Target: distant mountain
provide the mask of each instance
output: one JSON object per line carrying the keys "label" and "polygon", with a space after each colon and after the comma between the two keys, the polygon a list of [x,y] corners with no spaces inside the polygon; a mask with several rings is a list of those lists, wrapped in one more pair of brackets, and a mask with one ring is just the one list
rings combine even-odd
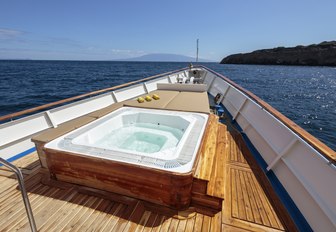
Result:
{"label": "distant mountain", "polygon": [[283,65],[297,65],[320,66],[336,66],[336,41],[332,41],[328,42],[323,42],[319,44],[314,44],[306,46],[298,45],[300,46],[284,48],[286,47],[279,47],[271,49],[256,50],[250,53],[238,54],[234,54],[226,57],[219,63],[224,64],[260,64]]}
{"label": "distant mountain", "polygon": [[[149,61],[156,62],[154,61],[161,62],[195,62],[195,58],[187,56],[174,54],[165,54],[157,53],[155,54],[149,54],[138,57],[126,59],[121,60],[124,61]],[[199,59],[199,62],[212,62],[214,61],[203,59]]]}

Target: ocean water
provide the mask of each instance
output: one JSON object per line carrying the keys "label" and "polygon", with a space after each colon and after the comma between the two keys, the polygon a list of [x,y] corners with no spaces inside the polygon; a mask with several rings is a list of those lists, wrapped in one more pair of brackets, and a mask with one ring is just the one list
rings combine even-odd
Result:
{"label": "ocean water", "polygon": [[[174,70],[188,66],[188,63],[162,62],[121,62],[99,61],[9,61],[1,60],[0,65],[0,116],[74,96],[92,91],[101,89],[161,73]],[[335,150],[336,150],[336,67],[271,66],[253,65],[222,65],[215,63],[205,63],[204,65],[226,76],[241,86],[257,95],[300,126]]]}

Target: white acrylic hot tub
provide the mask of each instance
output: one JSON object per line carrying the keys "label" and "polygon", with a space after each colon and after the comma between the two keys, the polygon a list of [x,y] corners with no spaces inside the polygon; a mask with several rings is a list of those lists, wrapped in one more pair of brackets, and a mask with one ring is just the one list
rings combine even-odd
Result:
{"label": "white acrylic hot tub", "polygon": [[80,154],[95,157],[129,163],[143,166],[152,167],[164,170],[182,173],[189,172],[192,168],[206,125],[208,115],[199,113],[147,109],[127,107],[123,107],[97,120],[52,141],[46,144],[46,148]]}

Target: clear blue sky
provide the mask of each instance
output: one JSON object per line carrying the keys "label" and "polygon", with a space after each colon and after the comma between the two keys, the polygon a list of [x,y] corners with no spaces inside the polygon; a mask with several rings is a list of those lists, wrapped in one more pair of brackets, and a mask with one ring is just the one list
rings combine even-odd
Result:
{"label": "clear blue sky", "polygon": [[81,0],[59,0],[55,1],[41,0],[0,0],[0,58],[8,58],[98,60],[120,59],[138,56],[151,53],[170,53],[191,56],[195,56],[197,37],[200,41],[200,57],[217,61],[221,60],[224,56],[234,53],[247,52],[258,49],[285,46],[305,45],[325,41],[336,40],[336,0],[238,0],[234,1],[220,0],[171,0],[167,1],[153,0],[121,0],[117,1]]}

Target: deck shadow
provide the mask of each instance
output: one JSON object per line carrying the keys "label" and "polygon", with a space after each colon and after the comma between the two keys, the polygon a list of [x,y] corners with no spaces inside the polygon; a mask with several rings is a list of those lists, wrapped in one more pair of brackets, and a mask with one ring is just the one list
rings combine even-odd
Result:
{"label": "deck shadow", "polygon": [[[49,175],[43,170],[36,174],[25,177],[26,188],[31,200],[34,214],[36,218],[40,217],[42,213],[47,214],[51,217],[59,217],[59,220],[64,220],[57,215],[67,214],[63,217],[70,217],[66,211],[72,211],[85,217],[90,214],[92,210],[102,215],[109,221],[113,221],[116,226],[125,226],[125,224],[131,224],[128,226],[139,226],[156,228],[160,227],[169,222],[184,220],[195,220],[196,214],[206,214],[209,216],[214,216],[217,212],[210,211],[208,212],[204,209],[199,209],[191,207],[183,211],[179,211],[141,200],[105,191],[54,180],[49,178]],[[44,205],[34,210],[35,205],[39,204],[38,200],[51,203]],[[82,214],[79,210],[80,209],[87,213]],[[58,209],[55,205],[62,205]],[[41,209],[50,207],[50,210]],[[57,210],[61,212],[56,214]]]}

